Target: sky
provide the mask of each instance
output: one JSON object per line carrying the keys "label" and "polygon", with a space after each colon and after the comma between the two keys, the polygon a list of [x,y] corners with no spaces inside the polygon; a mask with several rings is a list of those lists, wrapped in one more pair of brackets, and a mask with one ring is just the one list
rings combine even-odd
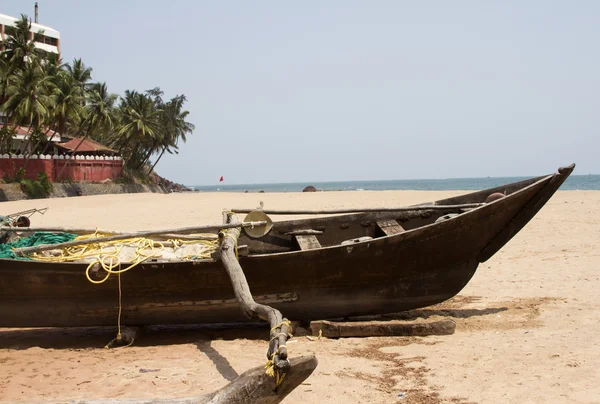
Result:
{"label": "sky", "polygon": [[[127,88],[142,91],[159,86],[168,98],[182,93],[188,98],[189,121],[197,127],[177,155],[166,155],[157,166],[158,174],[187,185],[215,185],[222,175],[229,184],[371,180],[541,175],[553,172],[560,166],[577,163],[574,174],[600,174],[600,23],[600,1],[518,1],[363,1],[341,0],[289,2],[273,1],[159,1],[149,0],[93,1],[39,0],[39,22],[60,31],[63,62],[81,57],[93,70],[93,81],[105,81],[111,91],[122,95]],[[22,13],[33,16],[34,1],[1,0],[0,13],[18,17]]]}

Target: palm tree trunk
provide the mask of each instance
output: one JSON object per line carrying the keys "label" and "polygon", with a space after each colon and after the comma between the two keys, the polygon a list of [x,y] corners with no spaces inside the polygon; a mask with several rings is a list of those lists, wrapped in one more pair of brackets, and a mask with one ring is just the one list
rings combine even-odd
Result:
{"label": "palm tree trunk", "polygon": [[69,156],[69,157],[65,162],[57,178],[57,180],[60,179],[64,171],[69,164],[72,158],[79,148],[83,142],[87,139],[88,135],[87,133],[81,140],[74,150],[73,151]]}
{"label": "palm tree trunk", "polygon": [[149,151],[148,153],[141,163],[138,167],[138,169],[141,169],[144,165],[149,159],[154,151],[154,147],[152,147]]}
{"label": "palm tree trunk", "polygon": [[[31,154],[29,154],[25,161],[24,168],[25,170],[31,157]],[[41,142],[42,141],[42,137],[35,145],[32,150],[36,150]],[[47,137],[47,133],[52,129],[48,129],[44,134],[44,137]],[[55,134],[53,134],[50,140],[51,140],[54,135]],[[44,154],[45,150],[44,148],[44,151],[41,153]],[[46,146],[47,148],[47,145]]]}
{"label": "palm tree trunk", "polygon": [[22,154],[23,154],[25,150],[26,150],[30,143],[31,139],[31,134],[29,132],[31,131],[32,127],[32,125],[30,124],[27,132],[29,135],[28,139],[25,145],[22,149],[19,149],[19,153]]}
{"label": "palm tree trunk", "polygon": [[160,160],[164,154],[167,148],[168,147],[164,146],[162,151],[158,158],[157,159],[148,172],[148,174],[151,174],[154,169],[154,168]]}
{"label": "palm tree trunk", "polygon": [[[48,142],[44,148],[42,152],[42,154],[45,154],[49,144],[51,143],[56,133],[56,126],[49,130],[53,130],[54,132],[50,139],[49,138]],[[46,133],[47,135],[47,132]]]}
{"label": "palm tree trunk", "polygon": [[87,138],[89,135],[91,127],[91,122],[90,122],[87,129],[86,134],[81,140],[74,150],[73,151],[69,156],[69,157],[65,162],[57,178],[58,181],[60,179],[64,171],[69,164],[73,156],[77,151],[82,144]]}

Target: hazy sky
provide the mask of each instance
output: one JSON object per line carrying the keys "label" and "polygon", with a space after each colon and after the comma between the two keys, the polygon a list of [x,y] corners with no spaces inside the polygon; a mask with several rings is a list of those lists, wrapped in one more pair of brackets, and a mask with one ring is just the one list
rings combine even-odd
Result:
{"label": "hazy sky", "polygon": [[[93,80],[106,81],[110,90],[121,94],[126,89],[145,90],[159,85],[169,97],[183,92],[189,99],[190,121],[197,126],[178,156],[165,156],[156,168],[160,175],[189,185],[214,184],[222,174],[228,184],[253,183],[536,175],[554,171],[559,166],[577,162],[576,174],[600,173],[600,1],[324,1],[78,1],[40,0],[40,22],[60,31],[63,61],[80,57],[93,68]],[[1,0],[0,13],[16,16],[23,12],[33,17],[33,1]]]}

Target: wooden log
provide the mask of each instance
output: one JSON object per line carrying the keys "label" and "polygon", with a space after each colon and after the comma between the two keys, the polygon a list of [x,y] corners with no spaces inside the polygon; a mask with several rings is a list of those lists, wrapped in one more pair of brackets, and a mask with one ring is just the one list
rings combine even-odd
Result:
{"label": "wooden log", "polygon": [[[0,230],[15,232],[31,233],[36,232],[63,232],[77,234],[92,234],[96,233],[105,234],[124,235],[144,233],[155,235],[167,235],[177,237],[185,235],[191,238],[198,237],[208,237],[213,239],[217,236],[203,235],[197,235],[189,234],[204,231],[217,231],[227,227],[220,225],[204,225],[202,226],[195,226],[180,228],[151,230],[140,232],[129,232],[92,228],[49,227],[16,227],[0,226]],[[257,221],[253,222],[245,222],[236,226],[248,227],[265,225],[266,221]]]}
{"label": "wooden log", "polygon": [[444,319],[439,321],[427,322],[410,322],[388,321],[335,322],[331,321],[312,321],[310,324],[313,336],[322,336],[330,338],[351,337],[390,336],[416,336],[439,335],[449,335],[455,332],[456,323],[450,319]]}
{"label": "wooden log", "polygon": [[[5,230],[11,233],[23,233],[46,232],[63,232],[81,235],[84,235],[97,233],[107,235],[111,235],[130,234],[131,232],[85,228],[50,227],[27,228],[11,227],[6,227],[0,226],[0,231]],[[217,234],[196,234],[174,233],[165,233],[155,235],[161,239],[201,240],[217,240],[218,238]]]}
{"label": "wooden log", "polygon": [[79,399],[67,402],[73,404],[176,404],[278,404],[311,375],[318,364],[317,358],[312,355],[299,357],[291,360],[291,367],[281,385],[275,389],[273,378],[265,374],[264,366],[259,366],[246,371],[230,383],[217,391],[206,395],[201,396],[180,398],[114,399],[84,400]]}
{"label": "wooden log", "polygon": [[[49,227],[18,227],[0,226],[0,231],[19,232],[23,233],[46,232],[62,232],[83,235],[97,233],[111,235],[124,235],[141,232],[120,231],[94,228]],[[192,234],[202,231],[210,232],[213,231],[215,232],[221,229],[220,225],[209,225],[207,226],[195,226],[176,229],[169,229],[149,230],[146,232],[152,232],[152,235],[169,237],[174,238],[205,239],[218,239],[217,235],[203,234]],[[264,225],[264,221],[253,222],[253,226]]]}
{"label": "wooden log", "polygon": [[[400,212],[420,210],[442,210],[453,209],[474,208],[486,205],[483,203],[469,203],[471,204],[447,205],[417,205],[409,207],[391,208],[362,208],[334,209],[312,210],[289,210],[265,209],[261,210],[266,214],[279,214],[283,215],[306,214],[337,214],[350,213],[373,212]],[[248,213],[257,209],[232,209],[231,211],[238,213]]]}
{"label": "wooden log", "polygon": [[309,235],[319,235],[323,234],[323,231],[310,229],[304,229],[302,230],[296,230],[288,232],[285,233],[286,236],[290,236]]}
{"label": "wooden log", "polygon": [[76,240],[69,242],[54,244],[43,244],[38,246],[15,249],[14,253],[18,255],[24,255],[36,252],[70,247],[95,243],[121,240],[140,237],[147,237],[154,236],[166,233],[170,233],[208,231],[218,231],[222,229],[227,229],[238,228],[238,234],[241,227],[249,227],[265,225],[266,221],[254,222],[232,223],[217,225],[199,226],[176,229],[160,230],[153,230],[122,234],[104,237],[98,237],[81,240]]}
{"label": "wooden log", "polygon": [[183,234],[169,233],[165,233],[167,234],[162,234],[161,233],[160,238],[168,239],[189,240],[217,240],[218,236],[215,234],[204,234],[200,235],[200,234],[196,235],[192,234]]}
{"label": "wooden log", "polygon": [[[288,335],[288,325],[280,312],[274,308],[266,305],[255,303],[244,273],[237,259],[235,252],[236,245],[241,231],[240,227],[235,226],[226,231],[219,232],[219,237],[221,238],[220,253],[220,257],[224,267],[230,277],[236,298],[240,302],[243,312],[250,318],[258,318],[269,322],[271,326],[269,348],[267,354],[267,358],[273,361],[276,368],[281,372],[286,372],[289,368],[290,364],[287,358],[287,349],[285,346]],[[233,224],[237,223],[237,217],[233,214],[225,214],[224,218],[229,224]],[[274,282],[277,282],[277,277],[273,276]]]}

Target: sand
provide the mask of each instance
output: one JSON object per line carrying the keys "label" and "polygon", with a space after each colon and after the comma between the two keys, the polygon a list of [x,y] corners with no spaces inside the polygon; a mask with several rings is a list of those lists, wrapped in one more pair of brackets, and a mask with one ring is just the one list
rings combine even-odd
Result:
{"label": "sand", "polygon": [[[412,312],[413,316],[454,318],[458,324],[455,335],[417,338],[361,338],[309,340],[301,335],[288,345],[293,355],[315,352],[320,363],[313,375],[286,399],[286,403],[526,403],[600,403],[600,271],[600,191],[559,191],[535,218],[493,258],[480,266],[472,281],[455,298],[440,305]],[[209,392],[222,386],[244,371],[265,362],[265,328],[255,326],[236,329],[149,327],[130,349],[103,350],[103,345],[115,336],[112,328],[90,329],[16,330],[0,329],[0,400],[23,402],[88,398],[119,398],[182,397]],[[112,195],[1,203],[0,210],[3,214],[34,207],[51,207],[44,217],[34,216],[33,225],[64,225],[133,230],[221,222],[221,208],[255,207],[263,200],[266,208],[319,208],[375,206],[397,206],[433,200],[459,194],[455,192],[365,191],[300,194],[230,194],[224,193]]]}

